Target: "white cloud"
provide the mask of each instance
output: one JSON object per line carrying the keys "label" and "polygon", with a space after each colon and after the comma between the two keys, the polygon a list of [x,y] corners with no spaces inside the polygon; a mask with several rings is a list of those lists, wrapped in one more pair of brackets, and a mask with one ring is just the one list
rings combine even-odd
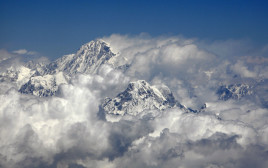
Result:
{"label": "white cloud", "polygon": [[[153,120],[122,119],[119,123],[111,123],[100,120],[97,116],[98,108],[102,92],[114,84],[121,80],[114,78],[115,72],[106,67],[100,75],[80,75],[72,84],[62,86],[62,97],[40,98],[27,95],[22,95],[13,90],[4,95],[0,95],[1,104],[0,109],[1,131],[1,153],[0,162],[3,167],[28,167],[41,165],[45,167],[54,164],[58,166],[66,166],[71,164],[82,165],[86,167],[102,166],[113,167],[123,167],[127,166],[136,167],[172,167],[176,165],[187,167],[204,165],[210,167],[212,162],[220,167],[242,167],[243,160],[251,151],[258,157],[265,156],[265,151],[253,145],[268,145],[266,141],[267,123],[267,109],[258,109],[251,113],[245,112],[249,107],[228,102],[208,105],[208,113],[200,114],[184,113],[177,109],[167,110],[159,117]],[[265,167],[266,163],[265,159],[260,158],[259,167]],[[255,156],[247,160],[254,163]],[[253,103],[249,109],[257,108]],[[110,72],[113,77],[109,78]],[[216,117],[221,116],[221,120]]]}
{"label": "white cloud", "polygon": [[8,52],[6,49],[0,49],[0,73],[4,72],[5,70],[6,72],[6,69],[11,67],[12,65],[16,70],[16,66],[17,67],[21,64],[21,60],[20,60],[21,58],[16,55],[16,54]]}
{"label": "white cloud", "polygon": [[241,77],[250,78],[256,78],[257,76],[257,74],[255,72],[251,71],[240,61],[237,62],[237,63],[231,66],[231,69],[237,74],[243,76]]}
{"label": "white cloud", "polygon": [[0,62],[10,58],[14,57],[14,54],[9,53],[8,51],[4,49],[0,49]]}
{"label": "white cloud", "polygon": [[20,50],[16,50],[11,53],[22,55],[36,55],[37,53],[38,52],[30,51],[29,51],[25,49],[18,49]]}

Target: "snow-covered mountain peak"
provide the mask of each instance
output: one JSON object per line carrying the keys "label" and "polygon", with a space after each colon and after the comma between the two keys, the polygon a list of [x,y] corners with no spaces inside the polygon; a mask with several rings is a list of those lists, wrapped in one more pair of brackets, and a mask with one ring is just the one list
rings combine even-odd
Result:
{"label": "snow-covered mountain peak", "polygon": [[150,86],[145,80],[139,80],[135,82],[130,82],[126,90],[130,92],[135,90],[135,91],[139,89],[143,88],[147,90],[151,87]]}
{"label": "snow-covered mountain peak", "polygon": [[46,74],[51,74],[56,73],[62,71],[69,75],[72,75],[78,73],[83,73],[92,74],[97,73],[98,70],[100,66],[107,63],[108,64],[112,64],[108,61],[113,57],[115,57],[115,54],[111,51],[109,46],[104,41],[100,40],[95,40],[85,44],[74,54],[66,55],[58,59],[47,67]]}
{"label": "snow-covered mountain peak", "polygon": [[76,53],[77,55],[90,54],[91,56],[100,54],[101,53],[111,53],[112,51],[111,52],[110,48],[107,43],[102,40],[98,39],[97,40],[93,40],[81,46],[77,53]]}
{"label": "snow-covered mountain peak", "polygon": [[[168,88],[169,92],[167,93],[160,93],[162,92],[158,89],[165,90],[165,89],[155,87],[157,86],[152,86],[144,80],[139,80],[135,82],[130,82],[130,83],[127,88],[126,91],[137,96],[143,97],[148,96],[148,94],[152,96],[156,97],[164,101],[166,101],[165,95],[171,94],[171,92]],[[139,93],[138,94],[138,95],[135,94]]]}
{"label": "snow-covered mountain peak", "polygon": [[139,114],[145,110],[163,110],[168,108],[177,107],[181,108],[187,111],[186,108],[176,101],[171,91],[165,86],[152,86],[144,80],[138,80],[138,81],[130,83],[126,89],[126,90],[118,94],[115,98],[111,99],[112,98],[106,98],[104,102],[101,106],[101,108],[106,114],[111,115],[120,115],[122,116],[126,114],[135,116]]}

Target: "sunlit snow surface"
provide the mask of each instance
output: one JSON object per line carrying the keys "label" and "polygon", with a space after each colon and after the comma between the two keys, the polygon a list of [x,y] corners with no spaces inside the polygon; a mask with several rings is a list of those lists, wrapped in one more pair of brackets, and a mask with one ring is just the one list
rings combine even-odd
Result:
{"label": "sunlit snow surface", "polygon": [[[47,64],[26,64],[19,60],[15,59],[18,55],[11,54],[0,59],[0,167],[14,168],[39,167],[107,167],[111,168],[126,167],[164,167],[171,168],[176,167],[187,168],[193,167],[216,168],[242,168],[253,167],[264,168],[268,167],[268,97],[267,90],[268,78],[267,55],[251,53],[236,55],[242,47],[238,47],[237,51],[233,53],[234,48],[228,48],[228,42],[204,44],[199,41],[177,37],[150,38],[141,36],[133,37],[118,35],[114,35],[84,44],[77,52],[60,58]],[[235,41],[231,44],[241,45],[241,41]]]}

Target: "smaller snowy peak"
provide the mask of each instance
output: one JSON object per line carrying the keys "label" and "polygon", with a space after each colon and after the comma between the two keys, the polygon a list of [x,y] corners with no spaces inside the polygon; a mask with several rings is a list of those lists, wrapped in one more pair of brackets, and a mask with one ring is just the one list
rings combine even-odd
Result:
{"label": "smaller snowy peak", "polygon": [[217,93],[218,95],[220,100],[224,100],[225,101],[231,99],[239,100],[240,99],[245,96],[254,94],[253,93],[253,87],[249,85],[245,84],[233,84],[229,85],[224,85],[220,86],[218,90],[217,89]]}
{"label": "smaller snowy peak", "polygon": [[119,115],[123,116],[123,115],[127,114],[135,116],[139,114],[145,110],[162,110],[174,107],[178,107],[187,111],[186,107],[177,102],[174,97],[171,91],[165,86],[152,86],[144,80],[140,80],[136,82],[131,82],[126,89],[126,90],[118,94],[115,98],[111,99],[112,98],[106,98],[104,102],[101,106],[101,110],[103,110],[106,114],[115,115]]}
{"label": "smaller snowy peak", "polygon": [[29,81],[25,84],[20,87],[19,92],[26,94],[30,94],[41,97],[45,97],[55,95],[58,90],[59,86],[63,84],[67,84],[68,82],[68,81],[65,75],[61,72],[58,73],[53,75],[35,76],[31,77]]}
{"label": "smaller snowy peak", "polygon": [[15,68],[13,67],[8,68],[6,71],[0,74],[0,82],[11,82],[16,84],[18,88],[19,88],[29,80],[31,76],[35,73],[35,71],[31,69],[24,66],[20,66]]}

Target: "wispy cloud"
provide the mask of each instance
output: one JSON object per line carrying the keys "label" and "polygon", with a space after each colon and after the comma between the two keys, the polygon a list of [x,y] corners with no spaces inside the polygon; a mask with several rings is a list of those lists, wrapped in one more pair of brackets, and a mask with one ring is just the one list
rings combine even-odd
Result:
{"label": "wispy cloud", "polygon": [[38,53],[34,51],[29,51],[25,49],[20,49],[18,50],[12,51],[12,53],[22,55],[35,55]]}

